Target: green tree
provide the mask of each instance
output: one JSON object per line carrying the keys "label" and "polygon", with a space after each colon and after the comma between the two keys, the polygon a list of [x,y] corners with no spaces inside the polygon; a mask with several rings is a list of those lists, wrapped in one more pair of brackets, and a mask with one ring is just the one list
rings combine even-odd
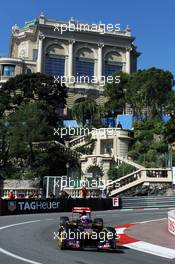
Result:
{"label": "green tree", "polygon": [[42,110],[42,105],[38,102],[29,102],[25,104],[21,104],[17,110],[8,117],[9,123],[8,131],[9,153],[9,161],[13,167],[13,171],[11,173],[10,177],[14,178],[18,177],[20,178],[24,178],[24,171],[25,173],[25,177],[30,178],[36,176],[34,169],[36,169],[35,164],[36,158],[38,153],[34,150],[33,143],[42,141],[49,140],[51,136],[51,128],[46,120],[45,114]]}
{"label": "green tree", "polygon": [[0,122],[0,175],[2,176],[4,175],[7,168],[9,164],[8,163],[9,146],[7,138],[8,138],[7,135],[7,130],[8,122],[7,122],[3,119],[1,119]]}
{"label": "green tree", "polygon": [[116,165],[111,167],[109,171],[108,172],[108,176],[110,180],[116,180],[128,174],[133,172],[134,170],[135,172],[135,168],[132,166],[128,164],[124,163],[121,164],[117,167]]}
{"label": "green tree", "polygon": [[175,92],[173,89],[172,91],[168,93],[167,98],[167,103],[164,108],[164,110],[165,114],[169,114],[172,120],[175,119],[175,106],[174,108],[175,104]]}
{"label": "green tree", "polygon": [[72,168],[77,166],[77,157],[74,157],[70,151],[66,152],[58,146],[54,144],[52,126],[49,125],[45,116],[45,112],[43,112],[42,105],[40,102],[29,102],[21,105],[15,113],[11,114],[9,119],[10,127],[8,132],[9,134],[9,158],[13,166],[13,171],[10,176],[12,178],[32,178],[37,177],[41,178],[46,175],[66,175],[66,162],[72,163]]}
{"label": "green tree", "polygon": [[[112,112],[119,114],[124,113],[125,111],[126,102],[125,93],[127,88],[127,84],[129,79],[129,75],[126,73],[121,72],[121,73],[114,74],[113,82],[111,83],[107,83],[105,86],[104,90],[105,94],[108,98],[108,100],[105,105],[107,111],[111,113]],[[120,76],[120,83],[116,82],[115,76]]]}
{"label": "green tree", "polygon": [[137,122],[134,123],[134,139],[130,148],[129,155],[132,159],[141,164],[147,167],[165,167],[167,162],[166,158],[168,150],[168,146],[164,138],[164,133],[166,124],[158,119],[153,119],[155,120],[148,120]]}
{"label": "green tree", "polygon": [[171,143],[175,142],[175,116],[173,116],[166,124],[164,134],[165,139],[167,143]]}
{"label": "green tree", "polygon": [[52,130],[47,121],[44,113],[42,110],[42,104],[39,102],[30,102],[20,106],[16,112],[10,115],[10,119],[9,120],[11,124],[9,131],[10,137],[9,135],[10,147],[10,153],[16,156],[16,157],[20,156],[29,155],[31,162],[35,161],[34,160],[34,154],[33,147],[32,143],[35,142],[45,141],[50,139],[52,134]]}
{"label": "green tree", "polygon": [[[26,178],[41,177],[45,175],[66,175],[66,162],[69,162],[74,167],[78,166],[77,156],[74,155],[71,151],[67,151],[63,148],[60,149],[61,146],[52,144],[53,140],[53,128],[58,125],[58,121],[62,121],[63,116],[59,116],[59,111],[64,108],[66,101],[67,94],[66,87],[55,81],[53,77],[37,73],[38,74],[19,75],[5,83],[0,90],[0,116],[2,119],[3,127],[0,123],[0,166],[5,170],[4,174],[6,178]],[[57,141],[61,140],[57,136]],[[41,146],[46,143],[45,147]],[[6,126],[3,124],[9,124]]]}
{"label": "green tree", "polygon": [[155,68],[151,68],[146,70],[139,70],[138,72],[131,74],[129,80],[127,84],[126,95],[126,100],[130,105],[133,109],[134,115],[144,115],[149,118],[153,119],[161,116],[164,112],[164,110],[168,104],[169,94],[172,92],[173,76],[170,72]]}
{"label": "green tree", "polygon": [[97,105],[95,101],[91,99],[88,98],[81,101],[77,102],[73,105],[72,112],[73,117],[75,118],[84,125],[87,119],[88,121],[89,119],[89,124],[93,124],[97,111]]}
{"label": "green tree", "polygon": [[18,109],[20,105],[29,102],[38,101],[42,104],[43,110],[49,123],[53,125],[57,124],[59,116],[58,114],[59,110],[64,108],[66,101],[67,94],[66,87],[61,85],[59,82],[55,81],[54,77],[39,73],[32,73],[34,74],[18,75],[13,78],[10,78],[7,82],[3,84],[0,90],[0,114],[3,115],[5,111],[15,112],[17,108]]}

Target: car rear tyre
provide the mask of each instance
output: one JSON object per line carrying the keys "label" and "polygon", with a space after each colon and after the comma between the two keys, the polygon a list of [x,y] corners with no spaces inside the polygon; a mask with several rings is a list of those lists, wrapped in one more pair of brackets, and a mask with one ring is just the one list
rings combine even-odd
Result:
{"label": "car rear tyre", "polygon": [[102,229],[103,227],[103,219],[101,218],[95,218],[93,222],[94,227]]}
{"label": "car rear tyre", "polygon": [[[103,230],[103,232],[107,233],[106,234],[106,238],[110,243],[112,249],[116,249],[116,232],[115,228],[111,227],[105,227]],[[109,235],[110,233],[110,237],[109,239]]]}
{"label": "car rear tyre", "polygon": [[62,216],[61,218],[60,216],[60,226],[64,226],[65,227],[67,223],[69,220],[70,219],[66,216]]}

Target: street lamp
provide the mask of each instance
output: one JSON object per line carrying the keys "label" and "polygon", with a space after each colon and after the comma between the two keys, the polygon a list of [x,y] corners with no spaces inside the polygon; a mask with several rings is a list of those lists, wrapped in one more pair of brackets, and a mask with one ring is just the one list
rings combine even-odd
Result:
{"label": "street lamp", "polygon": [[113,121],[112,127],[115,127],[115,112],[112,108],[111,115],[112,113],[112,123]]}
{"label": "street lamp", "polygon": [[172,159],[172,147],[169,143],[168,147],[168,151],[169,155],[167,156],[169,156],[168,161],[168,165],[171,169],[172,167],[172,162],[173,164]]}
{"label": "street lamp", "polygon": [[69,169],[70,165],[68,161],[66,164],[67,174],[67,178],[69,178]]}

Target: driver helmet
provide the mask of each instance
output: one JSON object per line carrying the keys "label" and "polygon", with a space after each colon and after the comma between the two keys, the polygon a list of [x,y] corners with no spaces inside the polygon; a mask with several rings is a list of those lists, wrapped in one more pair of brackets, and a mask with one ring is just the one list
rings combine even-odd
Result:
{"label": "driver helmet", "polygon": [[80,218],[80,220],[83,222],[81,223],[85,223],[88,222],[89,218],[86,213],[84,210]]}

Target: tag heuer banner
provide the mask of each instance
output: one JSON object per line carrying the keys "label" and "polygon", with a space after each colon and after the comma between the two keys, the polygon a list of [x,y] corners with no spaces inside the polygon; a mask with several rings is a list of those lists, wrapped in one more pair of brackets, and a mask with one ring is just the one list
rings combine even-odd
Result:
{"label": "tag heuer banner", "polygon": [[93,211],[101,210],[99,211],[105,210],[118,209],[120,205],[119,204],[119,199],[120,198],[117,197],[113,198],[89,198],[85,199],[81,198],[72,199],[74,198],[56,199],[37,199],[39,200],[31,199],[24,199],[8,200],[4,200],[0,199],[0,215],[7,215],[22,214],[39,213],[60,212],[71,212],[73,207],[91,207]]}

